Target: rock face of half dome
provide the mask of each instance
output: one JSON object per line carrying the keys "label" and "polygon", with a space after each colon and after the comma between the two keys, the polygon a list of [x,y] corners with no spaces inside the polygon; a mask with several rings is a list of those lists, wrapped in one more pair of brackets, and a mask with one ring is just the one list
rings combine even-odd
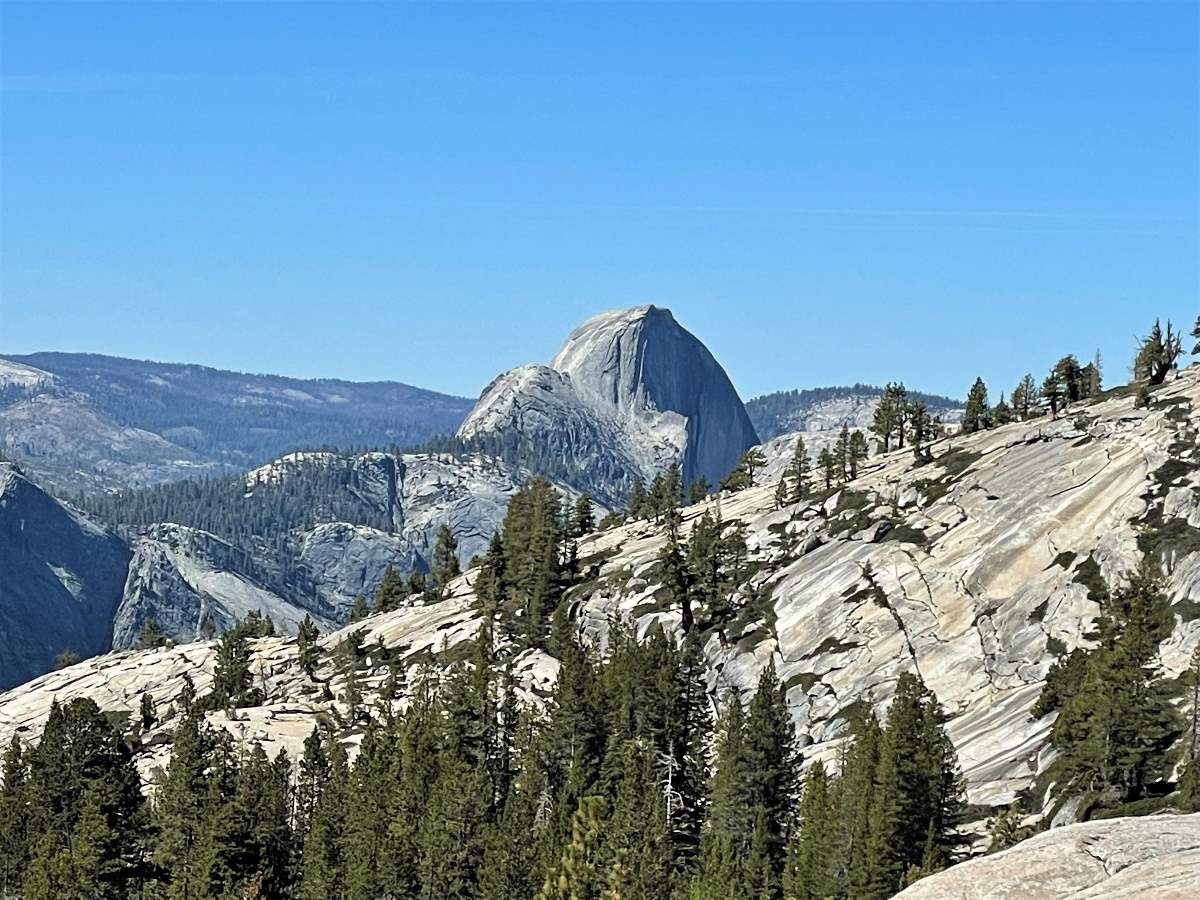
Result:
{"label": "rock face of half dome", "polygon": [[680,463],[687,481],[701,476],[716,484],[734,466],[743,451],[758,442],[752,423],[728,376],[703,343],[679,324],[668,310],[650,305],[599,314],[573,330],[548,366],[525,365],[504,373],[489,385],[459,430],[460,438],[481,440],[512,452],[517,450],[534,468],[559,467],[554,472],[611,500],[620,499],[634,478],[648,479],[672,463]]}

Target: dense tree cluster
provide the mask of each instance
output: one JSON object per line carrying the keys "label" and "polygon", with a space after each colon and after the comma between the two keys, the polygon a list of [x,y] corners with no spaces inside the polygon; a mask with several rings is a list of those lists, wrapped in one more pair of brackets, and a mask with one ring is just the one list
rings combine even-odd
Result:
{"label": "dense tree cluster", "polygon": [[1059,753],[1053,769],[1063,783],[1096,796],[1100,802],[1129,802],[1141,798],[1152,785],[1169,777],[1175,761],[1174,749],[1184,728],[1169,689],[1157,668],[1158,645],[1171,631],[1174,621],[1160,578],[1147,566],[1132,577],[1126,586],[1114,592],[1104,601],[1104,614],[1098,622],[1099,646],[1089,651],[1077,649],[1053,665],[1033,714],[1039,716],[1058,711],[1050,741]]}
{"label": "dense tree cluster", "polygon": [[935,438],[940,431],[940,418],[933,414],[931,410],[943,411],[948,408],[945,402],[930,403],[930,395],[907,391],[903,383],[889,383],[883,390],[869,429],[876,437],[879,452],[886,453],[893,449],[903,449],[907,442],[918,458],[922,457],[927,444]]}
{"label": "dense tree cluster", "polygon": [[1054,419],[1072,403],[1100,396],[1102,388],[1102,361],[1098,351],[1092,361],[1083,366],[1073,353],[1059,359],[1051,369],[1039,388],[1032,374],[1024,375],[1006,399],[1002,394],[994,405],[989,405],[988,389],[982,378],[977,378],[969,390],[960,431],[967,434],[1035,418],[1043,414],[1042,401]]}
{"label": "dense tree cluster", "polygon": [[867,715],[854,724],[854,740],[843,748],[839,775],[831,776],[817,763],[806,773],[797,824],[790,839],[784,879],[785,896],[797,900],[822,900],[829,897],[884,898],[917,879],[954,863],[966,842],[958,829],[963,815],[963,785],[953,748],[944,732],[945,712],[916,675],[902,674],[897,683],[896,692],[883,727]]}
{"label": "dense tree cluster", "polygon": [[681,542],[677,533],[669,533],[667,543],[657,556],[661,571],[660,580],[669,597],[671,605],[679,607],[684,634],[690,633],[700,614],[702,625],[719,625],[729,620],[734,612],[731,597],[738,584],[744,579],[747,550],[743,525],[738,522],[725,523],[719,507],[713,512],[706,511],[694,522],[686,543]]}
{"label": "dense tree cluster", "polygon": [[293,764],[282,752],[273,760],[204,722],[204,704],[188,694],[179,698],[171,759],[148,800],[141,792],[131,752],[119,730],[87,699],[54,708],[39,743],[27,750],[14,740],[0,767],[0,890],[28,898],[304,898],[646,898],[709,900],[886,897],[910,879],[955,861],[961,787],[938,705],[915,677],[902,676],[886,724],[862,721],[835,777],[816,765],[804,781],[783,685],[768,664],[748,701],[731,691],[714,726],[700,644],[693,634],[680,645],[658,629],[640,640],[615,622],[603,659],[577,639],[563,617],[555,619],[560,675],[544,705],[520,705],[510,669],[496,650],[497,609],[491,609],[465,661],[419,670],[403,712],[386,703],[362,717],[360,751],[351,763],[334,723],[318,726]]}

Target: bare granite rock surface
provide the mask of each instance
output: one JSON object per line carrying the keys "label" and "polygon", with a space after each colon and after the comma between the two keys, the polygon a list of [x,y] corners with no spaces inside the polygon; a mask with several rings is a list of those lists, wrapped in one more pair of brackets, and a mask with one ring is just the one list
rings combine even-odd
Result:
{"label": "bare granite rock surface", "polygon": [[672,463],[680,463],[686,481],[702,476],[714,485],[730,471],[744,450],[758,442],[753,426],[726,373],[705,346],[676,322],[668,310],[650,305],[598,314],[573,330],[548,366],[526,364],[494,379],[457,432],[462,439],[488,439],[569,462],[574,484],[612,503],[623,500],[629,484],[637,478],[648,480]]}
{"label": "bare granite rock surface", "polygon": [[[1117,391],[1053,421],[1047,417],[936,442],[931,461],[917,463],[908,449],[869,460],[856,482],[777,509],[771,482],[682,510],[682,538],[706,510],[744,529],[748,550],[745,581],[732,598],[738,617],[709,628],[699,610],[714,705],[732,690],[750,693],[763,665],[775,661],[806,759],[836,760],[852,707],[885,712],[900,672],[918,671],[943,704],[973,804],[1007,804],[1049,764],[1051,719],[1030,716],[1051,663],[1074,647],[1087,647],[1100,607],[1094,590],[1100,578],[1117,584],[1149,553],[1160,564],[1176,621],[1158,659],[1165,677],[1180,675],[1200,637],[1200,497],[1200,367],[1191,367],[1154,392],[1149,408],[1134,408],[1132,392]],[[668,540],[663,525],[639,521],[583,538],[577,551],[588,580],[571,589],[574,618],[587,639],[603,645],[614,614],[630,618],[641,633],[655,626],[678,629],[680,611],[662,600],[656,556]],[[116,710],[136,710],[139,685],[172,694],[182,655],[205,674],[211,671],[211,649],[196,644],[161,656],[119,654],[92,660],[0,695],[0,745],[15,731],[34,740],[54,698],[85,694]],[[476,631],[471,571],[458,580],[446,601],[397,609],[353,626],[407,661],[429,658],[422,650],[454,647]],[[267,706],[308,703],[313,711],[339,711],[341,691],[328,657],[317,677],[333,679],[327,698],[300,673],[293,644],[279,637],[259,644],[268,659]],[[553,680],[557,663],[543,653],[529,653],[516,662],[532,699]],[[380,656],[363,681],[368,700],[388,671]],[[323,639],[330,649],[352,629],[343,629]],[[293,717],[286,728],[302,732],[304,723]]]}
{"label": "bare granite rock surface", "polygon": [[1200,895],[1200,814],[1167,815],[1099,820],[1053,829],[1030,838],[1005,851],[963,863],[919,881],[897,895],[897,900],[1100,900],[1190,900]]}

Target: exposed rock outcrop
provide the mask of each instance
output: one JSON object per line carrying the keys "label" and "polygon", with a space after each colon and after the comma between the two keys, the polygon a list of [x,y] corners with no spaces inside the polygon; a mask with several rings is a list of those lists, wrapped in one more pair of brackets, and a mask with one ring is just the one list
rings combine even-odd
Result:
{"label": "exposed rock outcrop", "polygon": [[966,862],[923,879],[897,895],[897,900],[1096,900],[1190,900],[1200,895],[1200,814],[1108,819],[1073,825],[1046,831],[999,853]]}
{"label": "exposed rock outcrop", "polygon": [[[1048,417],[939,441],[932,461],[917,463],[908,449],[871,460],[854,483],[778,510],[770,483],[684,509],[680,531],[684,540],[701,514],[719,509],[726,526],[743,528],[747,549],[741,585],[730,598],[736,615],[713,622],[707,610],[697,609],[714,702],[733,689],[748,693],[768,660],[776,664],[806,759],[836,759],[852,708],[887,709],[898,674],[916,669],[945,706],[972,803],[1007,804],[1042,771],[1052,756],[1047,741],[1053,717],[1034,719],[1030,714],[1052,662],[1076,646],[1089,646],[1099,607],[1095,588],[1100,578],[1117,583],[1148,555],[1160,564],[1175,618],[1174,630],[1160,648],[1160,666],[1168,679],[1182,674],[1200,638],[1200,369],[1195,366],[1153,392],[1149,408],[1134,407],[1132,391],[1118,391],[1052,422]],[[681,616],[662,590],[658,557],[668,538],[662,525],[640,521],[581,539],[577,552],[587,576],[570,594],[577,624],[590,639],[603,644],[614,614],[631,618],[640,633],[657,626],[677,630]],[[146,657],[134,654],[92,661],[0,696],[0,745],[17,726],[35,736],[54,698],[80,692],[133,709],[137,695],[117,701],[109,685],[119,683],[127,694],[141,680]],[[378,642],[406,660],[420,659],[420,648],[453,646],[474,634],[473,572],[466,573],[442,603],[403,608],[359,622],[368,646]],[[337,702],[305,691],[293,648],[284,640],[259,644],[278,658],[278,675],[271,675],[266,709],[304,699],[309,723]],[[557,664],[542,652],[528,652],[514,662],[528,686],[546,685]],[[365,696],[387,677],[387,664],[377,659],[363,679]],[[317,676],[330,679],[333,697],[342,692],[330,653]],[[347,628],[323,639],[328,650],[349,633]]]}
{"label": "exposed rock outcrop", "polygon": [[209,627],[219,634],[254,612],[269,616],[281,634],[295,635],[305,615],[311,615],[321,628],[329,629],[333,621],[319,610],[301,606],[270,591],[253,577],[254,560],[244,551],[204,531],[166,523],[152,528],[133,542],[131,558],[120,605],[113,623],[112,648],[119,650],[136,648],[142,623],[150,619],[161,634],[177,641],[194,641]]}
{"label": "exposed rock outcrop", "polygon": [[647,480],[673,462],[681,464],[686,480],[702,476],[714,484],[728,473],[744,450],[758,442],[752,424],[727,375],[704,345],[677,323],[669,311],[652,305],[598,314],[573,331],[548,366],[526,365],[506,372],[490,384],[458,431],[459,438],[512,453],[535,469],[553,468],[556,475],[611,502],[622,500],[633,479]]}
{"label": "exposed rock outcrop", "polygon": [[52,498],[24,476],[15,465],[0,462],[0,688],[11,686],[49,669],[57,653],[68,649],[82,656],[103,652],[110,644],[113,616],[119,602],[129,554],[121,539],[76,510]]}
{"label": "exposed rock outcrop", "polygon": [[[510,497],[532,476],[530,472],[482,454],[395,454],[375,452],[347,456],[328,452],[290,454],[245,476],[246,497],[263,485],[287,486],[292,479],[303,478],[307,468],[326,466],[350,473],[342,490],[353,494],[377,525],[338,521],[335,517],[295,531],[290,537],[297,564],[306,572],[312,586],[314,601],[332,609],[334,617],[344,617],[358,596],[369,595],[379,583],[388,564],[402,571],[429,568],[439,527],[447,525],[457,541],[459,559],[464,563],[484,551],[493,533],[500,527]],[[566,496],[575,496],[568,487],[559,485]]]}

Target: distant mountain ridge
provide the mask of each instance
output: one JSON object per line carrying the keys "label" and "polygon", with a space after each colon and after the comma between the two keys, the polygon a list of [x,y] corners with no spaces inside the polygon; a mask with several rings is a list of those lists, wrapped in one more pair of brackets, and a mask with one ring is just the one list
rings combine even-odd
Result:
{"label": "distant mountain ridge", "polygon": [[59,494],[151,485],[186,477],[244,470],[305,446],[378,447],[413,445],[456,430],[473,401],[396,382],[356,382],[236,373],[198,365],[150,362],[91,354],[37,353],[0,357],[0,452],[17,461]]}
{"label": "distant mountain ridge", "polygon": [[[820,431],[838,429],[844,420],[852,428],[866,428],[885,389],[879,386],[857,383],[849,386],[833,386],[779,391],[753,398],[746,403],[746,409],[761,441],[765,443],[784,434],[800,431]],[[942,417],[944,421],[958,421],[963,405],[962,401],[940,395],[908,390],[910,399],[923,401],[932,415]]]}

